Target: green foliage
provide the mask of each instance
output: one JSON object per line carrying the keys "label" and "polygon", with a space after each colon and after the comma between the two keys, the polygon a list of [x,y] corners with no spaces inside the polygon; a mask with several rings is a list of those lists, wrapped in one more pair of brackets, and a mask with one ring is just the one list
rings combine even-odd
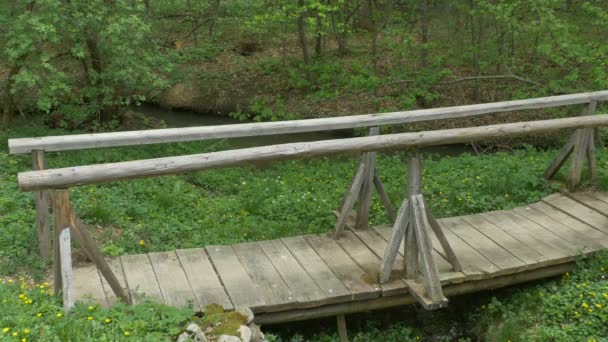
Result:
{"label": "green foliage", "polygon": [[491,302],[472,315],[471,320],[479,320],[487,330],[486,341],[532,341],[536,342],[547,341],[605,341],[608,333],[608,253],[604,252],[596,257],[590,258],[578,263],[577,268],[572,274],[568,273],[560,280],[518,291],[511,296],[499,299],[493,298]]}
{"label": "green foliage", "polygon": [[129,306],[119,303],[110,308],[103,308],[85,303],[78,303],[68,314],[64,313],[59,297],[53,295],[48,283],[40,284],[30,284],[23,280],[14,280],[10,278],[0,282],[0,339],[19,341],[146,341],[174,341],[176,337],[193,317],[194,313],[190,308],[181,309],[149,302],[133,306]]}
{"label": "green foliage", "polygon": [[21,108],[29,100],[19,94],[32,94],[36,109],[45,113],[56,112],[63,122],[75,127],[92,118],[108,115],[107,111],[143,100],[168,84],[163,74],[171,72],[171,66],[165,54],[161,54],[151,35],[150,25],[142,19],[143,6],[126,0],[109,2],[100,0],[90,1],[73,1],[46,0],[42,1],[17,1],[15,7],[19,9],[10,16],[3,18],[6,31],[0,31],[0,43],[2,56],[11,69],[10,78],[5,86],[12,98],[4,100],[15,102]]}

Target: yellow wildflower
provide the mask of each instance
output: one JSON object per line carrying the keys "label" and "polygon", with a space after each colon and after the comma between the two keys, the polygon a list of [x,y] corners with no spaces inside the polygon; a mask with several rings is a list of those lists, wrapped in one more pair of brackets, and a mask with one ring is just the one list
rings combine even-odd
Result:
{"label": "yellow wildflower", "polygon": [[93,306],[89,306],[88,309],[90,311],[94,310],[94,307]]}
{"label": "yellow wildflower", "polygon": [[103,321],[107,324],[111,322],[111,319],[107,318]]}
{"label": "yellow wildflower", "polygon": [[10,331],[10,328],[9,327],[5,327],[4,329],[3,327],[3,333],[6,334]]}
{"label": "yellow wildflower", "polygon": [[17,337],[18,335],[18,333],[17,332],[13,332],[12,335],[13,337]]}
{"label": "yellow wildflower", "polygon": [[130,332],[129,331],[125,331],[124,334],[125,336],[129,336],[130,334]]}
{"label": "yellow wildflower", "polygon": [[582,307],[587,308],[589,308],[589,305],[587,303],[583,303],[582,306]]}
{"label": "yellow wildflower", "polygon": [[602,308],[602,305],[600,304],[595,304],[595,307],[598,308]]}
{"label": "yellow wildflower", "polygon": [[56,316],[57,318],[61,318],[63,316],[62,313],[57,313]]}
{"label": "yellow wildflower", "polygon": [[139,240],[139,244],[140,246],[144,246],[145,245],[145,241],[143,240]]}
{"label": "yellow wildflower", "polygon": [[44,314],[40,313],[37,313],[36,316],[38,317],[40,317]]}
{"label": "yellow wildflower", "polygon": [[92,316],[88,316],[87,319],[87,320],[92,321],[93,319],[93,317]]}
{"label": "yellow wildflower", "polygon": [[27,328],[23,330],[24,334],[29,334],[30,333],[30,329]]}

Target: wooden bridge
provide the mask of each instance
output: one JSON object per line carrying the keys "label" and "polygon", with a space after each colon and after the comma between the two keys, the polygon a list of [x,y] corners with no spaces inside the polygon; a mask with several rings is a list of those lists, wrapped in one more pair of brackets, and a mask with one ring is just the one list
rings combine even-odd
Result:
{"label": "wooden bridge", "polygon": [[[576,192],[587,159],[590,181],[595,181],[597,171],[593,128],[608,125],[608,115],[594,115],[597,102],[608,100],[608,91],[475,105],[334,118],[280,122],[18,139],[9,140],[10,153],[32,153],[35,171],[19,173],[18,180],[21,190],[35,192],[40,253],[44,257],[54,259],[54,280],[56,292],[62,294],[65,308],[69,309],[77,298],[90,297],[104,305],[111,305],[118,299],[135,304],[148,299],[176,306],[190,305],[201,311],[207,304],[218,303],[229,309],[247,307],[253,310],[259,323],[273,323],[336,315],[343,324],[343,314],[418,302],[429,310],[444,307],[448,296],[500,287],[562,274],[571,270],[577,257],[608,247],[608,194],[601,192]],[[75,186],[196,171],[244,164],[255,161],[304,158],[348,152],[364,152],[360,164],[336,213],[337,221],[332,234],[302,236],[224,246],[205,246],[201,248],[123,256],[114,259],[104,257],[70,205],[69,188]],[[408,188],[398,209],[393,208],[384,190],[375,162],[377,151],[477,141],[490,138],[551,132],[563,129],[575,129],[574,133],[544,174],[551,180],[568,157],[572,159],[562,193],[552,195],[537,203],[515,209],[435,220],[421,193],[423,158],[417,152],[411,157],[408,169]],[[370,136],[366,137],[267,146],[183,156],[45,170],[44,152],[92,148],[340,129],[370,126]],[[583,116],[570,118],[422,132],[379,135],[379,126],[575,104],[584,104]],[[392,224],[380,227],[368,227],[371,193],[374,187],[378,191]],[[76,239],[93,264],[72,269],[70,240]],[[50,206],[55,217],[54,239],[50,230]]]}

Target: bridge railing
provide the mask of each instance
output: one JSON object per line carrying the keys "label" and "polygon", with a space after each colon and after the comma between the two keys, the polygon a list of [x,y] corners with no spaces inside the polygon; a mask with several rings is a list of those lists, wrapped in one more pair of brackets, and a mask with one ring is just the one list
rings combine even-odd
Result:
{"label": "bridge railing", "polygon": [[[447,241],[425,205],[418,187],[410,187],[407,197],[397,212],[393,209],[378,175],[375,164],[376,151],[472,142],[484,139],[536,133],[544,133],[567,128],[578,129],[544,174],[548,179],[552,178],[568,157],[574,155],[567,185],[572,188],[579,184],[585,159],[589,160],[591,178],[595,177],[596,169],[594,140],[592,127],[608,125],[607,115],[590,116],[595,112],[597,101],[608,101],[608,91],[595,92],[462,106],[388,113],[292,121],[105,133],[14,139],[9,140],[9,153],[32,153],[34,170],[17,175],[21,190],[35,192],[39,249],[42,257],[51,258],[50,207],[55,209],[55,227],[55,242],[56,288],[61,289],[61,249],[58,243],[67,239],[59,234],[68,226],[120,298],[129,300],[69,204],[69,188],[76,186],[197,171],[239,165],[255,161],[287,160],[343,153],[365,152],[360,164],[338,212],[334,236],[338,238],[350,218],[356,218],[356,228],[368,228],[368,223],[372,188],[375,186],[391,220],[395,224],[391,244],[383,260],[381,273],[383,282],[387,279],[396,248],[393,244],[406,240],[416,255],[409,258],[409,276],[417,273],[418,254],[423,262],[425,291],[416,291],[417,296],[426,307],[439,307],[445,302],[433,273],[434,262],[426,255],[429,245],[424,237],[429,226],[437,236],[456,271],[460,266]],[[45,151],[59,151],[214,139],[321,131],[363,127],[370,127],[369,136],[365,137],[267,146],[192,155],[45,170]],[[587,103],[582,117],[400,134],[379,135],[379,126],[445,119],[461,118],[493,113],[564,106]],[[420,183],[421,160],[410,160],[410,184]],[[356,215],[352,208],[358,200],[358,209]],[[421,288],[412,282],[410,288]]]}
{"label": "bridge railing", "polygon": [[[608,101],[608,90],[519,100],[429,109],[326,118],[262,123],[251,123],[227,125],[101,133],[10,139],[8,142],[10,154],[32,153],[34,171],[46,169],[45,152],[75,150],[97,148],[194,141],[202,140],[310,132],[370,127],[370,135],[378,134],[378,126],[446,119],[462,118],[503,112],[547,108],[581,104],[594,104],[599,101]],[[393,221],[397,216],[390,204],[375,170],[375,152],[365,153],[361,165],[368,165],[364,168],[359,168],[362,172],[360,177],[361,187],[355,191],[361,197],[356,224],[359,228],[366,228],[369,214],[369,200],[372,187],[376,187]],[[51,258],[50,220],[51,198],[47,190],[35,192],[36,212],[36,226],[40,256],[46,259]],[[571,183],[576,184],[576,176]],[[548,179],[553,175],[548,172]],[[594,114],[590,111],[586,114]]]}

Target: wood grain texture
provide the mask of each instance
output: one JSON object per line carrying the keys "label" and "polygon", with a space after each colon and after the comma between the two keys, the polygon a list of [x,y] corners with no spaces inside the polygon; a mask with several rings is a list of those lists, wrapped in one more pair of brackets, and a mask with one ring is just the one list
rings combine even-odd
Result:
{"label": "wood grain texture", "polygon": [[[40,257],[46,260],[51,259],[52,253],[50,222],[50,203],[49,192],[46,190],[34,192],[35,205],[36,211],[36,228],[37,232],[39,253]],[[33,166],[33,170],[42,170],[46,168],[44,151],[38,150],[32,151]]]}
{"label": "wood grain texture", "polygon": [[55,215],[54,238],[54,260],[53,264],[54,284],[54,289],[55,293],[59,293],[62,289],[61,256],[59,244],[61,231],[68,228],[70,224],[70,218],[71,208],[69,200],[69,190],[65,189],[59,189],[55,191],[54,205],[55,203]]}
{"label": "wood grain texture", "polygon": [[[388,244],[384,252],[380,266],[380,282],[384,283],[389,280],[397,258],[400,246],[403,244],[405,234],[408,223],[407,221],[410,217],[409,212],[409,203],[407,199],[405,199],[400,208],[395,222],[392,228]],[[403,263],[403,258],[400,258],[399,263]]]}
{"label": "wood grain texture", "polygon": [[[124,274],[124,271],[119,257],[113,258],[105,257],[108,265],[117,279],[121,286],[124,290],[126,294],[129,294]],[[119,301],[123,300],[116,296],[111,287],[99,271],[103,288],[107,299],[108,305],[112,305]]]}
{"label": "wood grain texture", "polygon": [[357,196],[361,190],[365,174],[366,167],[364,158],[364,160],[359,166],[358,170],[344,199],[337,217],[337,221],[334,230],[334,237],[335,239],[339,238],[343,231],[347,220],[355,203]]}
{"label": "wood grain texture", "polygon": [[366,274],[334,240],[325,236],[311,235],[306,237],[306,240],[337,277],[346,287],[351,293],[353,299],[360,299],[371,298],[379,296],[381,292],[380,286],[368,280]]}
{"label": "wood grain texture", "polygon": [[298,262],[294,256],[290,252],[281,240],[272,240],[268,241],[260,241],[259,245],[283,280],[288,287],[293,293],[299,307],[315,306],[327,303],[326,298],[323,292],[302,266]]}
{"label": "wood grain texture", "polygon": [[[356,229],[369,229],[369,215],[370,211],[374,176],[376,168],[376,162],[377,152],[367,152],[364,157],[365,163],[365,172],[363,177],[363,181],[359,195],[359,207],[357,212]],[[370,127],[368,136],[375,136],[379,134],[379,127]]]}
{"label": "wood grain texture", "polygon": [[34,150],[57,151],[122,146],[228,138],[308,132],[377,126],[453,118],[460,118],[492,113],[554,107],[608,100],[608,91],[593,92],[490,103],[377,114],[357,115],[327,118],[260,123],[254,123],[227,125],[120,132],[29,138],[10,139],[8,143],[10,154],[28,153]]}
{"label": "wood grain texture", "polygon": [[147,254],[139,254],[135,255],[129,255],[121,256],[120,259],[123,266],[126,281],[133,304],[138,304],[148,300],[164,304],[165,302],[159,287],[154,271]]}
{"label": "wood grain texture", "polygon": [[193,249],[181,249],[175,250],[189,282],[199,306],[203,310],[208,304],[218,304],[227,310],[235,309],[221,282],[212,266],[207,254],[203,248],[195,248]]}
{"label": "wood grain texture", "polygon": [[[256,286],[260,290],[260,294],[265,304],[265,310],[270,311],[277,311],[297,307],[297,299],[295,295],[285,283],[270,261],[257,242],[243,243],[233,245],[232,247],[241,264],[248,274],[250,279]],[[246,288],[241,290],[246,292]]]}
{"label": "wood grain texture", "polygon": [[63,305],[64,311],[68,311],[75,305],[75,297],[73,285],[73,280],[72,259],[71,248],[70,229],[63,229],[59,236],[60,240],[59,244],[61,257],[61,269],[63,290],[62,288]]}
{"label": "wood grain texture", "polygon": [[565,196],[562,196],[543,201],[554,207],[578,219],[603,232],[608,233],[608,217],[599,213],[595,210],[570,198]]}
{"label": "wood grain texture", "polygon": [[201,309],[195,297],[186,275],[175,252],[150,252],[148,255],[158,284],[164,300],[166,304],[176,307],[185,307],[192,306],[195,311],[200,312]]}
{"label": "wood grain texture", "polygon": [[73,267],[73,285],[75,299],[86,303],[91,302],[106,307],[108,304],[98,271],[95,265],[89,264],[90,265],[77,266]]}
{"label": "wood grain texture", "polygon": [[306,240],[303,236],[284,238],[281,240],[303,268],[325,294],[324,302],[336,302],[345,300],[352,297],[351,293],[337,276],[335,275],[331,269],[315,251]]}
{"label": "wood grain texture", "polygon": [[351,231],[346,231],[344,237],[336,241],[365,273],[365,280],[371,285],[379,285],[382,291],[382,295],[387,296],[407,292],[406,287],[404,282],[400,278],[391,279],[381,284],[379,282],[379,266],[381,262],[380,258],[374,254],[374,252]]}
{"label": "wood grain texture", "polygon": [[258,284],[252,281],[247,272],[239,260],[231,246],[207,246],[205,249],[211,261],[235,308],[248,307],[255,312],[265,310],[265,290],[260,288]]}
{"label": "wood grain texture", "polygon": [[301,159],[343,153],[356,153],[460,143],[468,143],[489,138],[493,139],[511,136],[552,132],[567,128],[588,128],[608,125],[608,114],[573,118],[568,118],[514,123],[410,133],[403,133],[374,136],[274,145],[190,155],[71,167],[47,170],[23,172],[17,175],[19,186],[22,191],[33,191],[54,188],[62,188],[122,180],[166,175],[242,165],[253,162]]}

